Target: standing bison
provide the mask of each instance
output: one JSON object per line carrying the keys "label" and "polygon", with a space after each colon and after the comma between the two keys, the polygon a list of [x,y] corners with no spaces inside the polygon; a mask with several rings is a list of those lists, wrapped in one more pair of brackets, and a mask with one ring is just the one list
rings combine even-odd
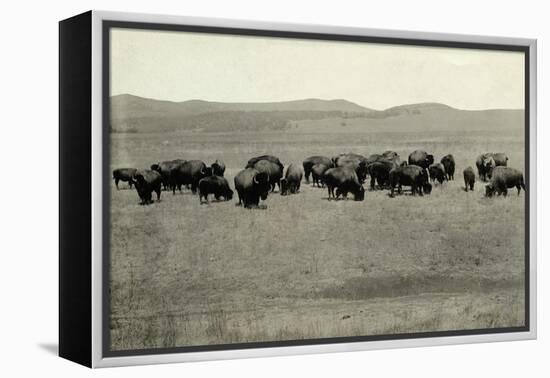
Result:
{"label": "standing bison", "polygon": [[132,180],[137,171],[137,169],[133,168],[121,168],[117,169],[115,169],[112,173],[116,188],[119,189],[118,185],[120,181],[127,182],[128,182],[130,188],[132,188],[133,183]]}
{"label": "standing bison", "polygon": [[311,168],[311,172],[313,184],[313,186],[324,187],[324,182],[323,178],[324,174],[328,169],[332,168],[332,164],[328,165],[321,163],[320,164],[316,164]]}
{"label": "standing bison", "polygon": [[[323,179],[328,189],[328,199],[335,198],[337,200],[341,193],[345,199],[350,191],[354,196],[355,201],[364,201],[364,189],[359,180],[355,171],[350,167],[337,167],[328,169],[325,173]],[[336,197],[334,191],[336,188]]]}
{"label": "standing bison", "polygon": [[444,166],[446,177],[448,181],[454,180],[455,164],[455,160],[453,154],[449,154],[444,156],[441,160],[441,164]]}
{"label": "standing bison", "polygon": [[523,188],[524,192],[525,190],[524,178],[523,173],[513,168],[499,166],[494,168],[492,174],[491,182],[486,185],[486,196],[489,197],[493,196],[494,194],[506,196],[509,188],[517,187],[518,192],[518,196]]}
{"label": "standing bison", "polygon": [[312,173],[313,167],[320,164],[324,165],[329,168],[335,167],[334,166],[333,160],[328,157],[324,156],[311,156],[304,160],[302,165],[303,165],[305,179],[308,184],[309,182],[309,178]]}
{"label": "standing bison", "polygon": [[212,174],[218,176],[223,177],[226,167],[222,160],[216,159],[216,160],[211,166]]}
{"label": "standing bison", "polygon": [[165,190],[172,187],[171,178],[171,172],[186,161],[181,159],[177,159],[175,160],[162,162],[151,165],[150,169],[160,173],[162,178],[162,183]]}
{"label": "standing bison", "polygon": [[402,186],[410,186],[411,188],[412,195],[418,194],[422,196],[423,193],[430,194],[432,187],[428,180],[428,176],[425,169],[416,165],[410,165],[406,166],[402,166],[392,169],[389,179],[391,192],[389,196],[393,197],[395,187],[397,187],[399,195],[402,191]]}
{"label": "standing bison", "polygon": [[266,201],[270,188],[269,177],[267,173],[259,171],[253,168],[246,168],[238,173],[234,178],[235,188],[237,192],[239,200],[238,206],[242,204],[245,208],[256,207],[258,206],[260,198]]}
{"label": "standing bison", "polygon": [[370,176],[370,186],[371,190],[375,190],[375,184],[377,181],[379,189],[381,189],[389,185],[389,175],[391,170],[396,167],[395,163],[386,159],[382,158],[368,165],[368,173]]}
{"label": "standing bison", "polygon": [[254,164],[253,168],[268,175],[270,185],[272,193],[275,189],[275,186],[278,185],[280,191],[280,181],[283,176],[283,170],[280,165],[272,161],[268,160],[259,160]]}
{"label": "standing bison", "polygon": [[465,191],[467,192],[469,188],[471,192],[474,190],[475,180],[475,175],[474,171],[472,167],[467,167],[463,172],[465,187]]}
{"label": "standing bison", "polygon": [[332,159],[335,167],[349,167],[353,168],[357,175],[360,183],[362,183],[366,180],[368,159],[361,155],[353,153],[348,153],[342,154],[336,156]]}
{"label": "standing bison", "polygon": [[507,166],[508,162],[508,157],[503,153],[485,153],[478,156],[476,160],[476,165],[480,179],[483,181],[486,181],[491,178],[493,169],[498,166]]}
{"label": "standing bison", "polygon": [[205,202],[208,203],[208,194],[214,194],[216,200],[219,200],[222,196],[227,202],[233,198],[233,192],[230,188],[228,183],[226,179],[220,176],[212,175],[201,179],[198,184],[199,194],[199,200],[201,204],[204,197]]}
{"label": "standing bison", "polygon": [[429,166],[428,170],[431,181],[433,182],[437,180],[441,185],[447,178],[445,169],[442,163],[434,163]]}
{"label": "standing bison", "polygon": [[294,194],[299,192],[300,188],[301,181],[303,176],[303,172],[301,167],[294,164],[290,164],[287,169],[285,173],[285,177],[280,180],[280,195]]}
{"label": "standing bison", "polygon": [[410,154],[408,158],[408,164],[411,165],[415,165],[420,167],[424,169],[428,169],[429,166],[434,163],[434,157],[433,155],[421,150],[416,150]]}
{"label": "standing bison", "polygon": [[176,187],[180,192],[183,185],[191,185],[191,189],[193,194],[195,194],[197,190],[198,184],[201,179],[208,176],[208,171],[207,167],[205,163],[199,160],[189,160],[178,166],[171,171],[170,175],[172,184],[172,190],[174,195],[175,193]]}
{"label": "standing bison", "polygon": [[162,179],[161,175],[157,171],[149,170],[141,170],[137,171],[132,180],[142,204],[147,204],[152,203],[152,193],[155,192],[157,196],[157,201],[161,200],[160,199],[162,187]]}

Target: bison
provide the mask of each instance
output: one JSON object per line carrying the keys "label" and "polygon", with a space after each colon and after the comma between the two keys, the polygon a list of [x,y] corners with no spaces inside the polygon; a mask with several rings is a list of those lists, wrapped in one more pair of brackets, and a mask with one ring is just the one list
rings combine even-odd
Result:
{"label": "bison", "polygon": [[294,194],[299,192],[300,188],[301,181],[303,176],[303,172],[301,167],[294,164],[290,164],[287,169],[285,173],[285,177],[280,180],[280,191],[281,195]]}
{"label": "bison", "polygon": [[119,189],[118,183],[121,181],[126,182],[128,182],[130,188],[132,188],[133,183],[132,180],[137,171],[137,169],[133,168],[121,168],[117,169],[115,169],[112,173],[116,188]]}
{"label": "bison", "polygon": [[220,176],[213,175],[201,179],[198,184],[199,194],[199,200],[201,204],[204,197],[205,202],[208,203],[208,195],[213,193],[217,201],[222,197],[227,201],[231,200],[233,197],[233,191],[230,189],[229,184],[226,179]]}
{"label": "bison", "polygon": [[525,186],[523,173],[513,168],[499,166],[493,169],[492,176],[490,183],[486,185],[486,196],[489,197],[493,196],[494,194],[506,196],[507,194],[508,188],[516,187],[519,195],[522,188],[525,192]]}
{"label": "bison", "polygon": [[201,179],[208,176],[209,174],[207,167],[205,163],[199,160],[189,160],[178,166],[172,170],[170,174],[171,175],[172,189],[174,195],[175,193],[176,187],[180,192],[182,185],[191,185],[191,189],[193,194],[195,194],[197,190],[198,184]]}
{"label": "bison", "polygon": [[271,186],[269,181],[269,177],[267,173],[259,171],[253,168],[246,168],[238,173],[234,178],[235,188],[237,192],[239,200],[238,205],[242,204],[245,208],[256,207],[258,206],[260,198],[266,200]]}
{"label": "bison", "polygon": [[152,192],[155,192],[157,196],[157,201],[160,201],[161,192],[162,188],[162,176],[157,171],[149,170],[141,170],[137,171],[132,180],[142,204],[147,204],[152,203]]}
{"label": "bison", "polygon": [[415,150],[409,155],[408,160],[408,164],[411,165],[415,165],[420,167],[424,169],[428,169],[429,166],[434,163],[434,157],[433,155],[421,150]]}
{"label": "bison", "polygon": [[274,163],[278,165],[280,168],[281,173],[283,172],[284,168],[284,166],[278,158],[274,156],[270,155],[263,155],[261,156],[255,157],[250,159],[245,167],[246,168],[253,168],[256,163],[261,160],[266,160]]}
{"label": "bison", "polygon": [[335,167],[334,166],[334,164],[331,158],[324,156],[311,156],[304,160],[302,165],[303,165],[305,179],[308,184],[309,182],[309,178],[312,173],[313,167],[320,164],[324,165],[329,168]]}
{"label": "bison", "polygon": [[331,165],[327,165],[322,163],[318,164],[315,164],[311,169],[312,178],[313,182],[313,186],[315,186],[324,187],[324,183],[323,176],[326,171],[331,168],[332,168],[332,163]]}
{"label": "bison", "polygon": [[226,167],[222,160],[216,159],[216,160],[211,166],[212,174],[218,176],[223,177]]}
{"label": "bison", "polygon": [[171,176],[172,169],[173,170],[185,162],[185,160],[179,159],[175,159],[177,160],[166,161],[158,163],[151,165],[150,169],[156,171],[161,174],[163,186],[165,190],[172,187]]}
{"label": "bison", "polygon": [[455,164],[454,156],[451,154],[449,154],[444,156],[441,160],[441,164],[442,164],[445,170],[446,177],[448,181],[454,180]]}
{"label": "bison", "polygon": [[493,169],[498,166],[507,166],[508,161],[508,157],[503,153],[485,153],[478,156],[476,160],[476,165],[480,179],[483,181],[487,181],[487,179],[491,179]]}
{"label": "bison", "polygon": [[396,167],[394,162],[383,158],[368,165],[368,173],[370,176],[370,184],[371,190],[375,190],[375,184],[377,181],[379,188],[386,187],[389,183],[389,174],[392,169]]}
{"label": "bison", "polygon": [[[328,199],[334,198],[337,199],[341,193],[345,199],[348,192],[353,193],[355,201],[363,201],[365,192],[354,169],[350,167],[337,167],[328,169],[324,174],[323,179],[328,189]],[[336,188],[336,197],[334,192]]]}
{"label": "bison", "polygon": [[430,194],[432,187],[428,180],[428,176],[425,169],[416,165],[410,165],[406,166],[402,166],[395,168],[390,171],[389,179],[391,192],[389,196],[394,197],[394,190],[397,185],[398,189],[398,193],[402,193],[402,186],[411,186],[411,191],[414,196],[417,192],[422,197],[423,193]]}
{"label": "bison", "polygon": [[432,182],[436,181],[437,180],[441,185],[447,178],[445,168],[442,163],[434,163],[429,166],[428,170],[430,178]]}
{"label": "bison", "polygon": [[465,169],[464,169],[463,173],[465,186],[465,191],[467,192],[469,188],[471,192],[472,191],[474,190],[475,178],[475,174],[473,168],[469,166]]}
{"label": "bison", "polygon": [[356,173],[361,184],[365,181],[367,173],[367,167],[368,159],[361,155],[353,153],[347,153],[345,154],[341,154],[336,156],[332,159],[335,167],[352,167]]}
{"label": "bison", "polygon": [[268,176],[272,193],[275,189],[275,186],[278,185],[280,191],[280,181],[283,176],[283,170],[280,165],[272,161],[268,160],[260,160],[255,163],[253,167],[260,172],[265,172]]}

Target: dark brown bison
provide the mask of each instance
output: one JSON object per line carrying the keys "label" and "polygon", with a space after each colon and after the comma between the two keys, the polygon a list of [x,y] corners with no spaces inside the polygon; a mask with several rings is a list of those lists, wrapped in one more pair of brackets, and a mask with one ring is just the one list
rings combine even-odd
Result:
{"label": "dark brown bison", "polygon": [[199,192],[199,200],[201,204],[204,197],[205,202],[208,203],[208,194],[214,194],[215,199],[218,200],[223,197],[227,202],[233,198],[233,192],[230,188],[228,183],[226,179],[220,176],[212,175],[201,179],[198,184]]}
{"label": "dark brown bison", "polygon": [[138,170],[132,179],[132,180],[142,204],[147,204],[152,203],[152,194],[154,191],[157,195],[157,201],[160,201],[161,192],[162,188],[162,179],[161,175],[157,171],[149,170]]}
{"label": "dark brown bison", "polygon": [[447,180],[452,181],[450,180],[454,180],[455,164],[455,160],[453,155],[451,154],[447,154],[449,155],[445,155],[441,160],[441,163],[444,167]]}
{"label": "dark brown bison", "polygon": [[330,168],[334,167],[334,164],[331,158],[324,156],[311,156],[304,160],[302,165],[303,165],[305,179],[308,184],[309,182],[309,178],[312,171],[314,165],[322,164],[328,167],[327,169]]}
{"label": "dark brown bison", "polygon": [[283,171],[280,165],[272,161],[268,160],[259,160],[254,164],[253,168],[268,175],[269,181],[271,188],[271,192],[274,192],[276,184],[278,185],[280,191],[280,181],[283,176]]}
{"label": "dark brown bison", "polygon": [[[324,174],[323,179],[328,189],[328,196],[329,200],[333,198],[337,199],[342,194],[344,198],[347,198],[348,191],[352,193],[356,201],[363,201],[365,192],[354,169],[348,166],[349,167],[337,167],[328,169]],[[336,196],[334,191],[336,188]]]}
{"label": "dark brown bison", "polygon": [[434,163],[429,166],[428,170],[430,178],[432,182],[436,181],[437,180],[441,185],[447,178],[445,169],[442,163]]}
{"label": "dark brown bison", "polygon": [[402,166],[395,168],[390,171],[389,179],[391,192],[389,196],[393,197],[395,187],[397,187],[399,195],[402,191],[402,186],[410,186],[412,195],[418,194],[422,196],[424,193],[429,194],[432,188],[428,181],[428,175],[425,169],[416,165],[410,165],[406,166]]}
{"label": "dark brown bison", "polygon": [[476,160],[476,165],[480,179],[483,181],[486,181],[491,178],[492,172],[495,167],[500,166],[507,166],[508,162],[508,157],[503,153],[485,153],[478,156]]}
{"label": "dark brown bison", "polygon": [[415,165],[425,169],[428,169],[429,166],[434,163],[434,157],[433,155],[421,150],[415,150],[409,155],[408,160],[408,164],[411,165]]}
{"label": "dark brown bison", "polygon": [[206,164],[202,161],[198,160],[189,160],[178,166],[171,171],[170,176],[173,194],[175,194],[176,187],[180,192],[183,185],[191,185],[192,194],[195,194],[197,190],[198,184],[201,179],[210,175],[211,174],[207,168]]}
{"label": "dark brown bison", "polygon": [[271,186],[269,182],[269,177],[267,173],[259,171],[253,168],[246,168],[238,173],[234,178],[235,188],[237,192],[239,200],[238,205],[242,204],[245,208],[256,207],[258,206],[260,198],[266,200]]}
{"label": "dark brown bison", "polygon": [[389,174],[392,169],[396,167],[395,162],[382,158],[368,165],[368,173],[370,177],[370,186],[371,190],[375,190],[375,184],[378,183],[378,187],[381,189],[389,185]]}
{"label": "dark brown bison", "polygon": [[217,159],[211,166],[212,172],[212,174],[218,176],[223,177],[226,167],[222,160]]}
{"label": "dark brown bison", "polygon": [[315,164],[311,169],[312,180],[313,182],[313,186],[324,187],[324,183],[323,176],[324,174],[328,169],[332,168],[332,163],[330,166],[322,163],[318,164]]}
{"label": "dark brown bison", "polygon": [[294,194],[299,193],[300,189],[300,185],[302,180],[303,174],[302,167],[294,164],[290,164],[287,168],[285,173],[285,177],[280,180],[280,195]]}
{"label": "dark brown bison", "polygon": [[116,188],[119,189],[118,185],[120,181],[127,182],[128,182],[130,188],[132,188],[133,183],[132,179],[138,170],[134,168],[120,168],[119,169],[115,169],[112,173]]}
{"label": "dark brown bison", "polygon": [[185,162],[185,160],[181,159],[175,159],[177,160],[165,161],[151,165],[151,170],[154,170],[160,173],[162,178],[163,184],[164,189],[172,188],[171,177],[170,177],[172,170],[173,170]]}
{"label": "dark brown bison", "polygon": [[523,173],[513,168],[498,166],[493,169],[492,176],[490,183],[486,185],[486,196],[489,197],[493,196],[494,194],[506,196],[509,188],[516,187],[519,195],[522,188],[525,192],[525,186]]}
{"label": "dark brown bison", "polygon": [[367,173],[367,167],[368,159],[361,155],[353,153],[348,153],[335,156],[332,160],[335,167],[352,167],[355,171],[357,175],[361,184],[365,181]]}
{"label": "dark brown bison", "polygon": [[475,173],[472,167],[467,167],[463,172],[465,187],[465,191],[467,192],[469,188],[471,192],[474,190],[475,180]]}

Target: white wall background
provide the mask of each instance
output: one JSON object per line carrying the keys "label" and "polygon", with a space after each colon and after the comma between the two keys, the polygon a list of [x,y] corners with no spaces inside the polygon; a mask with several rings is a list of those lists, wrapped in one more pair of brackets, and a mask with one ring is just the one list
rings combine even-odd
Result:
{"label": "white wall background", "polygon": [[[550,102],[550,76],[545,71],[550,61],[546,44],[550,39],[549,12],[544,1],[494,1],[464,0],[451,2],[422,0],[382,1],[312,1],[286,0],[270,1],[238,0],[166,1],[162,0],[74,1],[11,1],[3,3],[1,29],[2,50],[0,91],[1,101],[0,135],[2,171],[0,182],[1,205],[0,294],[0,377],[37,376],[76,377],[94,375],[103,377],[126,376],[138,377],[163,376],[211,377],[228,376],[253,377],[316,376],[321,377],[366,376],[461,377],[494,376],[503,377],[548,376],[550,355],[548,303],[549,274],[543,254],[548,242],[548,228],[545,235],[541,212],[545,211],[544,189],[548,189],[548,154],[545,146],[550,140],[546,124]],[[57,340],[57,321],[58,171],[58,118],[58,21],[89,9],[97,9],[261,20],[456,33],[511,36],[537,38],[539,42],[538,134],[539,138],[539,252],[539,340],[535,341],[366,352],[125,368],[107,369],[93,372],[55,356]]]}

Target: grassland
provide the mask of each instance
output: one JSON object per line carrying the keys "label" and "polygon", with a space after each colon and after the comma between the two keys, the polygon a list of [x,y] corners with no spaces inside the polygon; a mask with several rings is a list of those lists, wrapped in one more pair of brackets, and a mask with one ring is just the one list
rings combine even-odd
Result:
{"label": "grassland", "polygon": [[147,167],[154,162],[176,158],[201,159],[209,164],[219,157],[226,163],[229,183],[250,157],[266,153],[278,155],[285,165],[301,162],[305,157],[320,154],[329,156],[349,150],[366,155],[392,149],[405,157],[417,147],[432,152],[438,159],[451,152],[457,161],[456,180],[436,187],[430,196],[416,197],[405,195],[389,198],[386,191],[367,191],[364,201],[327,201],[327,191],[303,184],[300,194],[283,197],[276,192],[268,197],[265,210],[245,210],[231,201],[200,205],[197,196],[164,192],[160,202],[141,207],[135,190],[116,190],[113,183],[111,194],[111,337],[113,350],[245,342],[519,326],[524,325],[524,195],[485,199],[480,181],[473,192],[463,192],[462,169],[474,165],[476,155],[486,151],[504,151],[510,156],[510,165],[523,170],[524,152],[522,132],[509,129],[495,131],[494,124],[484,130],[428,131],[362,128],[353,121],[338,129],[325,127],[327,120],[301,123],[289,132],[112,134],[112,167]]}

